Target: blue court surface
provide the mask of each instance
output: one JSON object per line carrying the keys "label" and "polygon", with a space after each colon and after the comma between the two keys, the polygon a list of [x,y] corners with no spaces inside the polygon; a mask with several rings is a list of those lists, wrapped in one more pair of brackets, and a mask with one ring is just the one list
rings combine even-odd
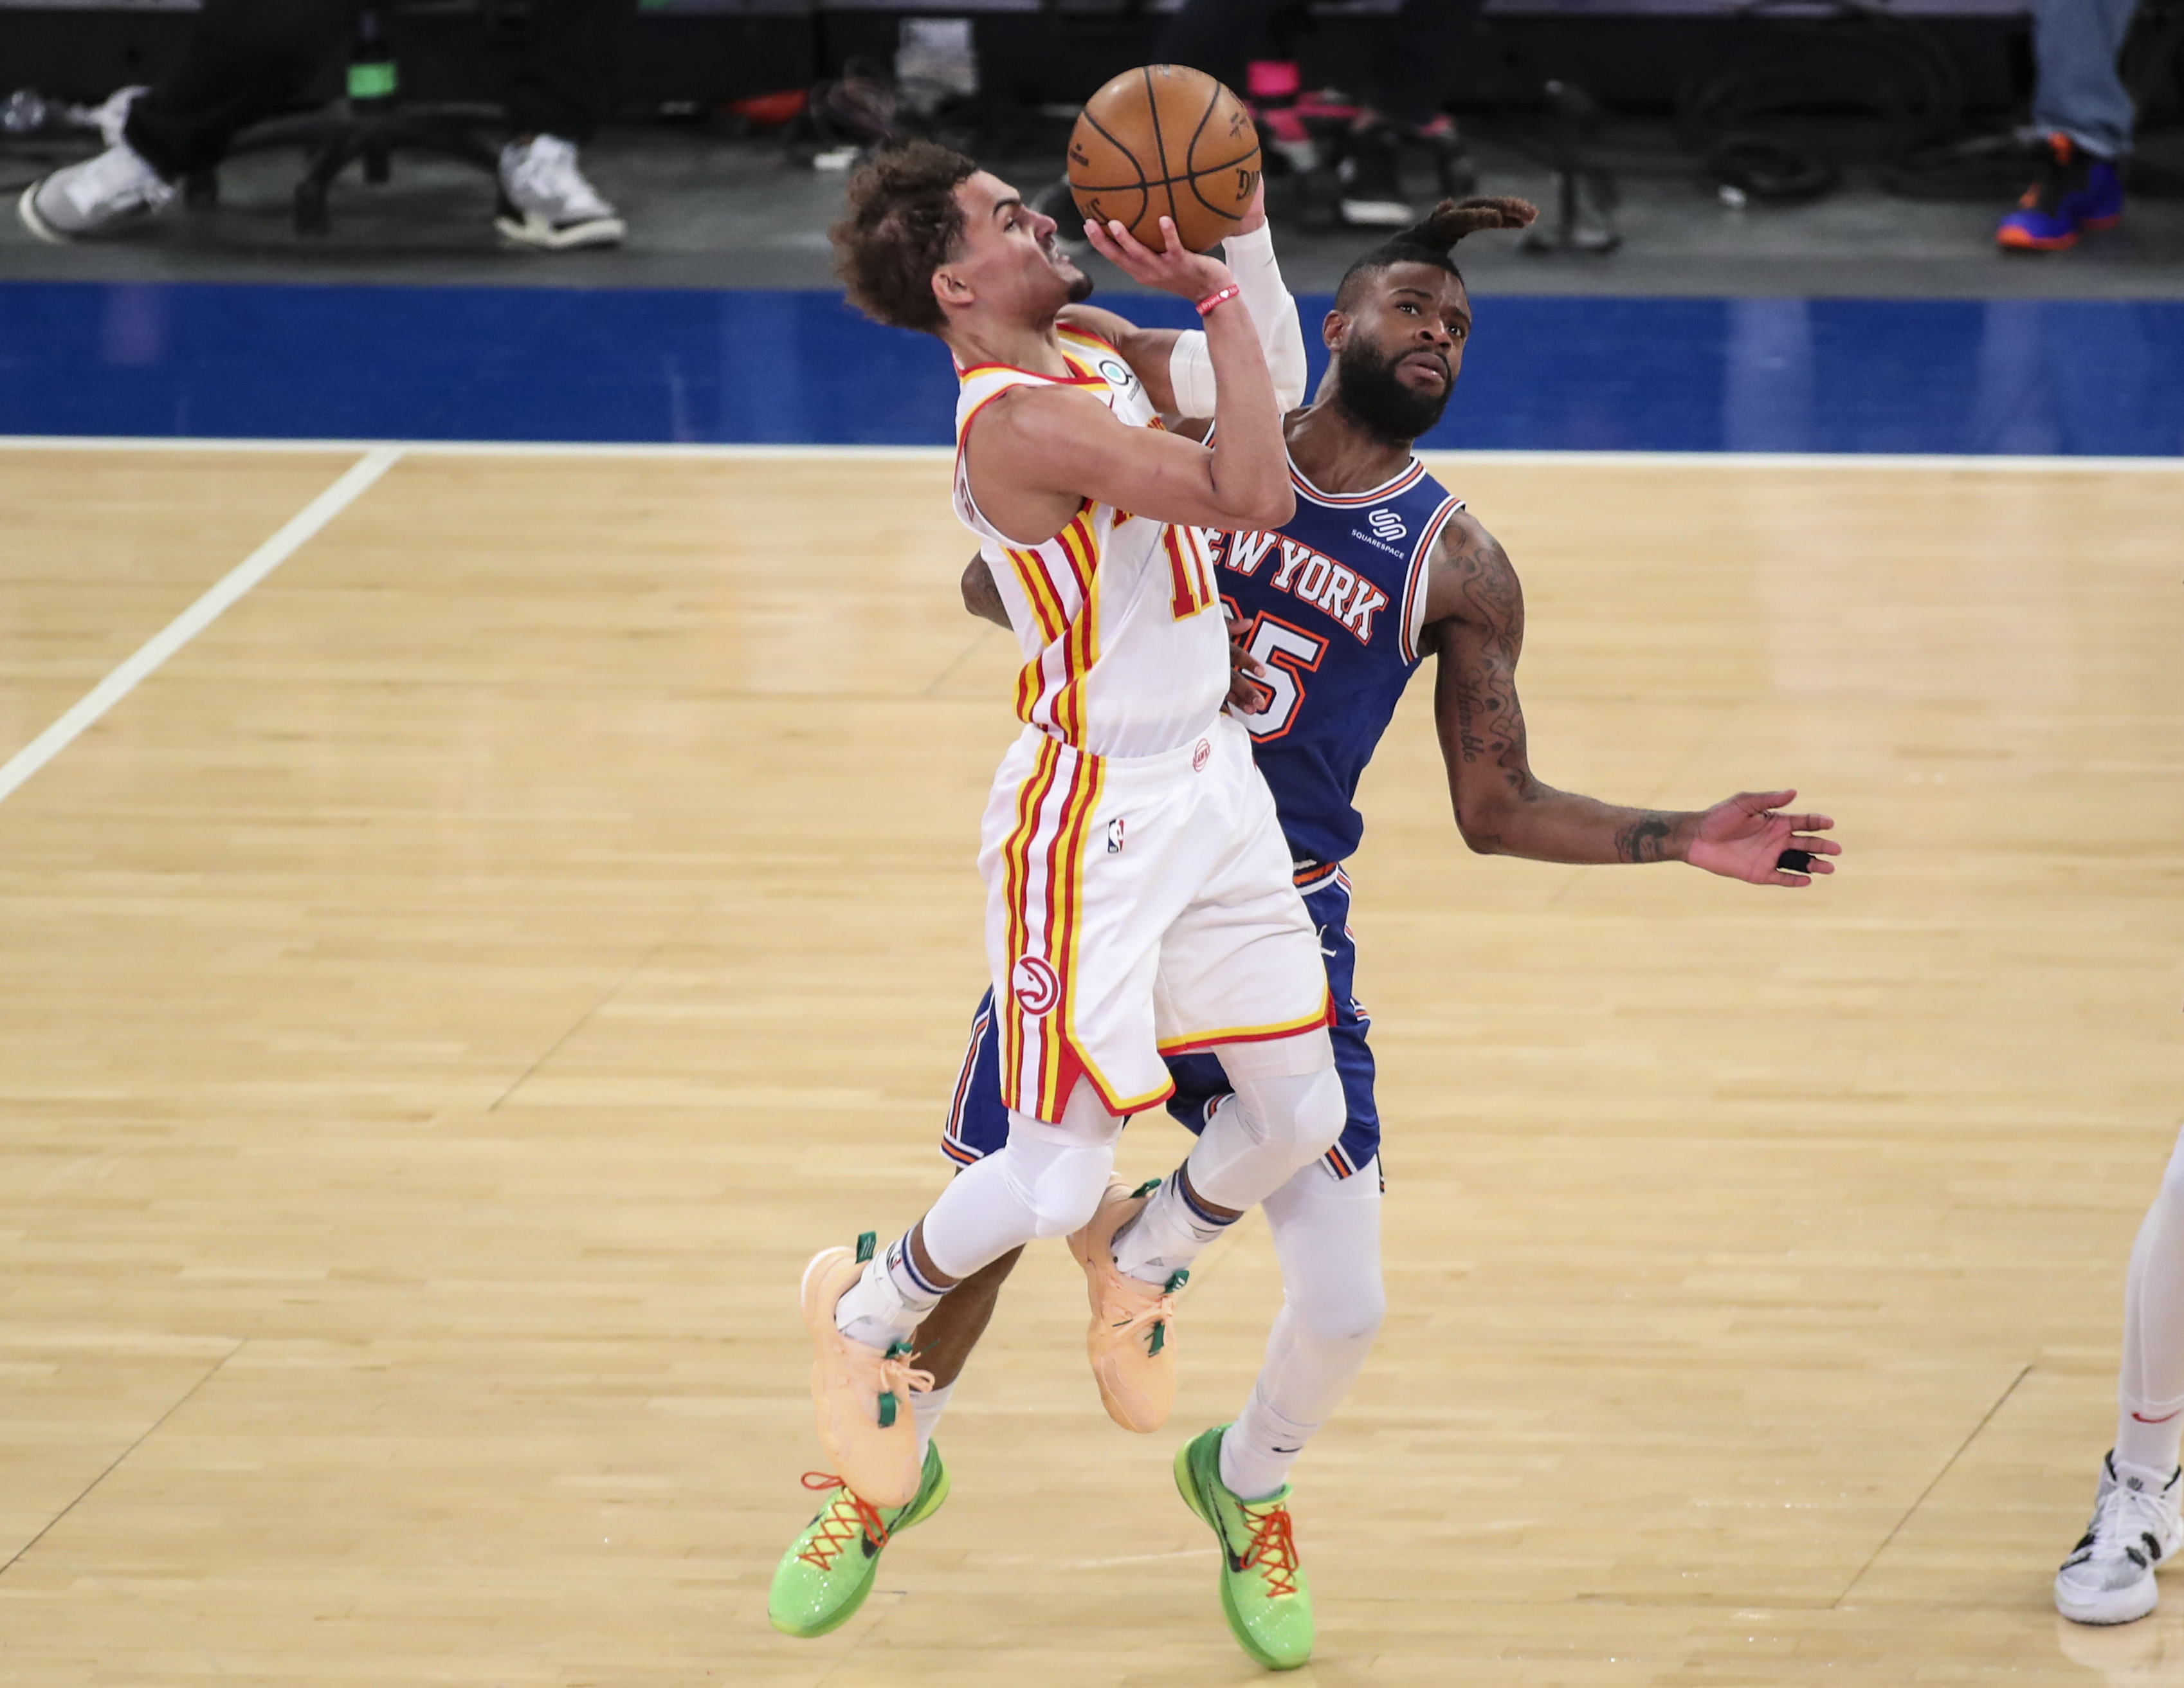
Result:
{"label": "blue court surface", "polygon": [[[950,439],[955,383],[939,343],[864,322],[830,293],[801,292],[0,282],[0,434],[626,442],[940,444]],[[2184,456],[2184,302],[1486,297],[1476,299],[1477,327],[1455,403],[1429,444],[1470,449]],[[1144,321],[1191,321],[1183,301],[1133,295],[1105,299]],[[1305,299],[1306,321],[1315,324],[1327,300]]]}

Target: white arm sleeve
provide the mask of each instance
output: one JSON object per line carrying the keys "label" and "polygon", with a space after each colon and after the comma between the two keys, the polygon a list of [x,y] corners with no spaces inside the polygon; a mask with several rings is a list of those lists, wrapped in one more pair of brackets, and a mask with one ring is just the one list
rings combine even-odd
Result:
{"label": "white arm sleeve", "polygon": [[[1306,351],[1295,305],[1282,280],[1269,230],[1263,226],[1250,233],[1229,237],[1224,243],[1224,257],[1256,327],[1282,412],[1285,413],[1303,402],[1306,374]],[[1172,352],[1170,374],[1178,415],[1208,418],[1215,414],[1215,380],[1203,331],[1188,331],[1180,335]]]}

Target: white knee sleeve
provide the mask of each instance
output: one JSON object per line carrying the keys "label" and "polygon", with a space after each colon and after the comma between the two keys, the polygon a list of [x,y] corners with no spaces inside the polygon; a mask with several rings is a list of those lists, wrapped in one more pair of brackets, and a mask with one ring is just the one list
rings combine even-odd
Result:
{"label": "white knee sleeve", "polygon": [[1346,1121],[1346,1103],[1338,1074],[1331,1065],[1304,1076],[1228,1073],[1235,1091],[1214,1113],[1187,1162],[1192,1188],[1204,1200],[1240,1210],[1257,1205],[1334,1144]]}
{"label": "white knee sleeve", "polygon": [[1025,1242],[1063,1236],[1081,1227],[1093,1216],[1113,1167],[1116,1143],[1123,1123],[1104,1111],[1089,1084],[1079,1084],[1058,1125],[1011,1113],[1009,1143],[955,1178],[923,1220],[923,1244],[933,1266],[950,1278],[961,1278]]}

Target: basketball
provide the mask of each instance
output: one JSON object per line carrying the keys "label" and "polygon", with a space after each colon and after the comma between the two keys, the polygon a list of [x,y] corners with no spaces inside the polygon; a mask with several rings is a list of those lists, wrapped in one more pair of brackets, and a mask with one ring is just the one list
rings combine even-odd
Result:
{"label": "basketball", "polygon": [[1129,70],[1107,82],[1089,98],[1076,123],[1068,148],[1067,175],[1078,210],[1090,221],[1121,221],[1140,243],[1156,252],[1165,245],[1158,219],[1172,217],[1181,241],[1193,251],[1206,251],[1234,231],[1249,206],[1260,177],[1261,154],[1255,126],[1244,103],[1218,80],[1188,66],[1161,64]]}

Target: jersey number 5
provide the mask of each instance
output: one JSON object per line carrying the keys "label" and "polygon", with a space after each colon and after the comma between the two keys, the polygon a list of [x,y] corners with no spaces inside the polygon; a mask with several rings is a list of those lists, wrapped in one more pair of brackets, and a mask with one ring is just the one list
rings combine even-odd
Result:
{"label": "jersey number 5", "polygon": [[1262,613],[1251,629],[1246,648],[1251,655],[1264,665],[1265,672],[1252,678],[1272,696],[1263,709],[1240,716],[1255,739],[1269,741],[1289,731],[1304,697],[1303,674],[1318,669],[1329,642]]}

